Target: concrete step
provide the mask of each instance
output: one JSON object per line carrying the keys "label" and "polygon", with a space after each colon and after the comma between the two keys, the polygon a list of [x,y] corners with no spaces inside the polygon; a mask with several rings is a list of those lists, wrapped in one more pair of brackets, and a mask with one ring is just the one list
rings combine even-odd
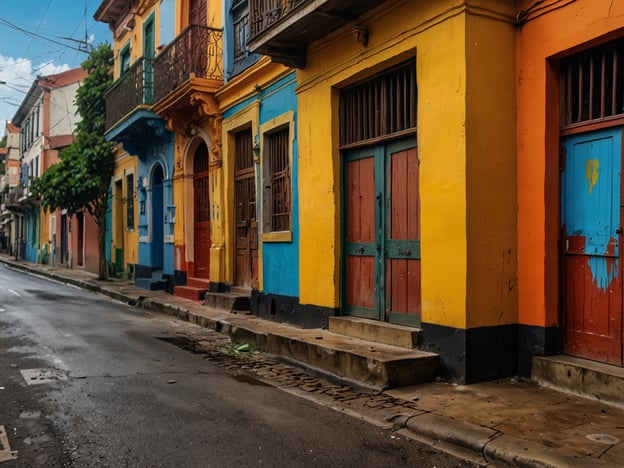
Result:
{"label": "concrete step", "polygon": [[268,351],[278,356],[298,362],[314,370],[369,387],[378,388],[391,388],[433,381],[437,375],[439,360],[439,355],[418,350],[408,350],[404,348],[352,338],[322,330],[302,330],[276,334],[268,333],[266,337]]}
{"label": "concrete step", "polygon": [[167,282],[161,279],[145,278],[135,278],[135,285],[138,287],[149,290],[165,290]]}
{"label": "concrete step", "polygon": [[187,286],[174,286],[174,296],[180,297],[192,300],[199,301],[204,301],[207,290],[204,288],[199,288],[191,286],[185,285]]}
{"label": "concrete step", "polygon": [[408,349],[414,349],[418,347],[418,340],[420,329],[397,325],[389,323],[356,317],[344,316],[333,316],[329,318],[329,330],[334,333],[364,340],[396,346]]}
{"label": "concrete step", "polygon": [[221,293],[213,292],[207,292],[205,296],[204,303],[205,305],[214,309],[224,310],[229,312],[234,311],[250,311],[250,298],[248,295],[244,295],[228,292]]}
{"label": "concrete step", "polygon": [[192,287],[200,289],[209,290],[210,286],[210,282],[208,279],[192,277],[188,277],[186,281],[186,286]]}
{"label": "concrete step", "polygon": [[210,285],[210,281],[207,279],[192,277],[186,279],[186,285],[175,286],[173,292],[175,296],[181,297],[192,300],[201,301],[205,299],[206,292],[209,290]]}
{"label": "concrete step", "polygon": [[565,355],[544,357],[533,357],[531,379],[539,385],[567,392],[617,405],[624,406],[624,368]]}

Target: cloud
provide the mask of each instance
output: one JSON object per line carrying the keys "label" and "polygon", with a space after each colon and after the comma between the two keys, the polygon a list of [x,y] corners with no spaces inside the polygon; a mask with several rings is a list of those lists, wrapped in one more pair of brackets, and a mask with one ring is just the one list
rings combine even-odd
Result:
{"label": "cloud", "polygon": [[0,136],[4,134],[7,119],[11,120],[32,84],[36,77],[59,73],[70,69],[68,64],[58,65],[46,60],[34,66],[31,59],[7,57],[0,54],[0,82],[4,82],[0,87]]}

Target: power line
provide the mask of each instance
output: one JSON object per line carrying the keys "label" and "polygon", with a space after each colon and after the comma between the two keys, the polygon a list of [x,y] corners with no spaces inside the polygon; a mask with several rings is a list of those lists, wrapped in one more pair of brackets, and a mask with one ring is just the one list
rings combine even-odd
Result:
{"label": "power line", "polygon": [[[31,37],[35,37],[51,43],[55,44],[84,53],[88,53],[88,50],[87,50],[69,45],[42,35],[28,30],[18,26],[4,18],[0,17],[0,23],[10,28],[14,29],[23,33]],[[90,47],[90,45],[86,43],[86,47]]]}

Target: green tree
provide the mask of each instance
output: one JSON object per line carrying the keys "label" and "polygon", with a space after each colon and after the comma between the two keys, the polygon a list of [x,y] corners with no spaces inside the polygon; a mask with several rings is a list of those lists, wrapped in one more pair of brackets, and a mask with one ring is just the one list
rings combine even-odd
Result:
{"label": "green tree", "polygon": [[97,277],[101,280],[107,279],[108,273],[105,253],[106,214],[110,183],[114,168],[113,144],[105,140],[105,92],[112,84],[113,53],[109,44],[101,44],[91,52],[88,58],[80,65],[89,73],[76,93],[76,103],[81,120],[76,127],[76,138],[73,144],[60,153],[59,162],[48,168],[40,178],[33,180],[31,187],[33,194],[41,198],[42,207],[47,210],[66,209],[70,216],[83,209],[92,216],[98,228],[99,273]]}

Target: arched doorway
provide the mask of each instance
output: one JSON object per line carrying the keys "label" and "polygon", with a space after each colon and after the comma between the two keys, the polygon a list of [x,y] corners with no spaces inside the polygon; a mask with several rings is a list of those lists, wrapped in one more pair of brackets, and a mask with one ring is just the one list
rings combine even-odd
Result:
{"label": "arched doorway", "polygon": [[159,270],[163,268],[164,227],[163,210],[163,183],[164,175],[162,166],[158,163],[153,170],[152,176],[151,193],[152,197],[151,204],[151,227],[152,231],[151,248],[151,260],[153,268]]}
{"label": "arched doorway", "polygon": [[206,144],[202,141],[195,151],[193,163],[193,183],[194,205],[194,277],[209,279],[210,267],[210,249],[211,245],[210,234],[210,210],[209,187],[208,149]]}

